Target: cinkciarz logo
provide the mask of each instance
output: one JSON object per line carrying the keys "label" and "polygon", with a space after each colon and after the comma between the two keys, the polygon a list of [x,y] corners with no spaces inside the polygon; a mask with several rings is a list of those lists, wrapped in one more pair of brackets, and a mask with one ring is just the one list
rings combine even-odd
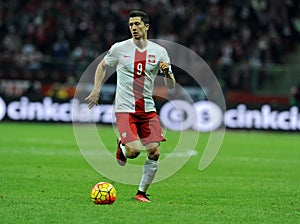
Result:
{"label": "cinkciarz logo", "polygon": [[0,121],[5,117],[6,111],[6,104],[2,98],[0,96]]}
{"label": "cinkciarz logo", "polygon": [[[204,105],[194,102],[183,86],[176,84],[175,91],[167,96],[158,95],[157,97],[164,98],[165,101],[169,101],[169,105],[162,109],[169,118],[162,121],[162,123],[172,120],[179,134],[176,144],[171,153],[159,160],[159,169],[153,182],[161,181],[173,175],[187,163],[191,156],[195,155],[198,151],[197,146],[199,139],[201,128],[213,130],[217,125],[219,130],[210,132],[209,141],[201,148],[205,148],[200,159],[198,169],[203,170],[207,168],[215,158],[223,140],[225,132],[225,126],[222,122],[222,118],[221,114],[225,112],[225,103],[224,96],[218,81],[212,71],[207,64],[201,57],[191,50],[183,46],[173,42],[161,40],[151,40],[166,48],[171,59],[171,64],[182,70],[192,79],[194,84],[205,90],[206,98],[210,103]],[[97,126],[96,122],[87,124],[77,123],[74,118],[73,124],[73,128],[77,143],[82,154],[92,167],[102,175],[114,181],[127,184],[139,185],[143,165],[126,164],[126,166],[120,167],[117,163],[113,152],[116,147],[116,142],[107,144],[107,139],[102,139],[100,134],[102,130],[101,126]],[[83,104],[84,100],[93,87],[94,76],[98,63],[102,60],[106,53],[104,53],[94,60],[87,68],[83,74],[77,86],[75,96]],[[78,102],[72,106],[72,116],[77,118],[84,109],[78,106]],[[91,113],[85,113],[90,116],[84,119],[91,121],[92,120],[96,121],[100,110],[93,108]],[[114,74],[115,69],[108,69],[103,83],[105,86],[105,81]],[[178,93],[185,99],[186,103],[173,101]],[[115,135],[111,137],[117,139],[119,135],[114,125]],[[111,111],[109,116],[114,116],[114,111]],[[196,131],[184,131],[187,129],[193,129]],[[165,128],[172,124],[165,123]],[[168,147],[167,144],[161,146],[163,152],[163,147]],[[200,113],[202,120],[198,119]],[[205,127],[202,122],[207,122]]]}

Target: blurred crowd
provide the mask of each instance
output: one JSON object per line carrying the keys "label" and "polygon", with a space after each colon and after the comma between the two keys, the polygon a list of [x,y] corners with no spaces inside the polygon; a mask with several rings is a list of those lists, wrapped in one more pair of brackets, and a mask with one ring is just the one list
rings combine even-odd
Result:
{"label": "blurred crowd", "polygon": [[[0,78],[39,80],[43,82],[76,82],[89,64],[98,56],[109,49],[114,42],[123,40],[131,36],[126,25],[128,21],[127,15],[131,9],[140,9],[146,11],[150,18],[150,25],[149,38],[163,39],[179,43],[193,50],[206,61],[226,88],[249,88],[249,79],[253,70],[261,71],[259,84],[264,78],[263,70],[269,66],[284,63],[284,57],[295,49],[300,39],[300,4],[298,0],[200,0],[143,0],[139,1],[95,0],[45,0],[41,1],[31,0],[13,0],[7,1],[1,0],[0,7]],[[192,85],[191,80],[179,75],[178,82],[184,85]]]}

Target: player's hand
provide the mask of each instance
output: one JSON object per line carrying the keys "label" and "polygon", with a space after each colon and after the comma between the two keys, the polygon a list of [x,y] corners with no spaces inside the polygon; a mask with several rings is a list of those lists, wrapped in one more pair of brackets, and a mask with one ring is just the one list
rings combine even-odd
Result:
{"label": "player's hand", "polygon": [[160,68],[163,72],[165,76],[164,78],[165,86],[166,84],[167,88],[172,89],[175,87],[176,81],[173,74],[172,75],[172,71],[169,71],[169,67],[170,67],[169,63],[165,62],[160,62]]}
{"label": "player's hand", "polygon": [[169,70],[169,63],[165,62],[160,62],[160,68],[167,77]]}
{"label": "player's hand", "polygon": [[89,102],[88,107],[90,109],[94,107],[92,106],[98,105],[98,101],[100,96],[100,92],[94,90],[84,99]]}

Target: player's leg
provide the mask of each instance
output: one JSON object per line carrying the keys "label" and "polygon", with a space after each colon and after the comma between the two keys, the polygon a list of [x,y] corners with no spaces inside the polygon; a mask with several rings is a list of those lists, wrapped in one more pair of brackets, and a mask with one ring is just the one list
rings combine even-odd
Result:
{"label": "player's leg", "polygon": [[137,200],[145,202],[149,202],[150,201],[147,197],[146,192],[148,188],[152,182],[156,174],[158,167],[158,161],[160,153],[159,148],[160,143],[155,142],[154,143],[150,143],[146,145],[145,145],[147,152],[147,156],[143,169],[143,174],[140,182],[139,187],[136,198]]}
{"label": "player's leg", "polygon": [[133,159],[137,157],[140,153],[141,149],[140,144],[141,143],[137,140],[124,144],[123,145],[122,140],[123,139],[119,138],[117,143],[118,145],[116,155],[117,163],[118,161],[119,165],[123,166],[126,164],[127,160],[127,158]]}
{"label": "player's leg", "polygon": [[143,174],[140,182],[139,189],[136,196],[136,199],[143,202],[150,202],[149,198],[147,197],[146,192],[153,180],[156,174],[158,167],[158,161],[160,154],[160,142],[165,140],[164,135],[163,137],[162,131],[158,117],[155,112],[149,121],[140,127],[141,132],[140,130],[139,134],[141,137],[142,142],[145,147],[147,151],[147,157],[143,169]]}
{"label": "player's leg", "polygon": [[123,144],[121,144],[120,148],[121,148],[123,155],[127,158],[133,159],[139,156],[139,155],[141,151],[141,146],[139,140],[134,140],[134,141]]}

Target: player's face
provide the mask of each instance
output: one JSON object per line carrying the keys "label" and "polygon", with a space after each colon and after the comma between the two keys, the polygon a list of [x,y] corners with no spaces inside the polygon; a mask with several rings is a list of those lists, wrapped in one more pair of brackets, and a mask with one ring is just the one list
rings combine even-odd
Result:
{"label": "player's face", "polygon": [[147,37],[147,31],[149,28],[149,24],[144,24],[144,23],[141,19],[141,17],[131,17],[129,20],[129,28],[131,32],[133,38],[137,40],[144,39],[148,38]]}

